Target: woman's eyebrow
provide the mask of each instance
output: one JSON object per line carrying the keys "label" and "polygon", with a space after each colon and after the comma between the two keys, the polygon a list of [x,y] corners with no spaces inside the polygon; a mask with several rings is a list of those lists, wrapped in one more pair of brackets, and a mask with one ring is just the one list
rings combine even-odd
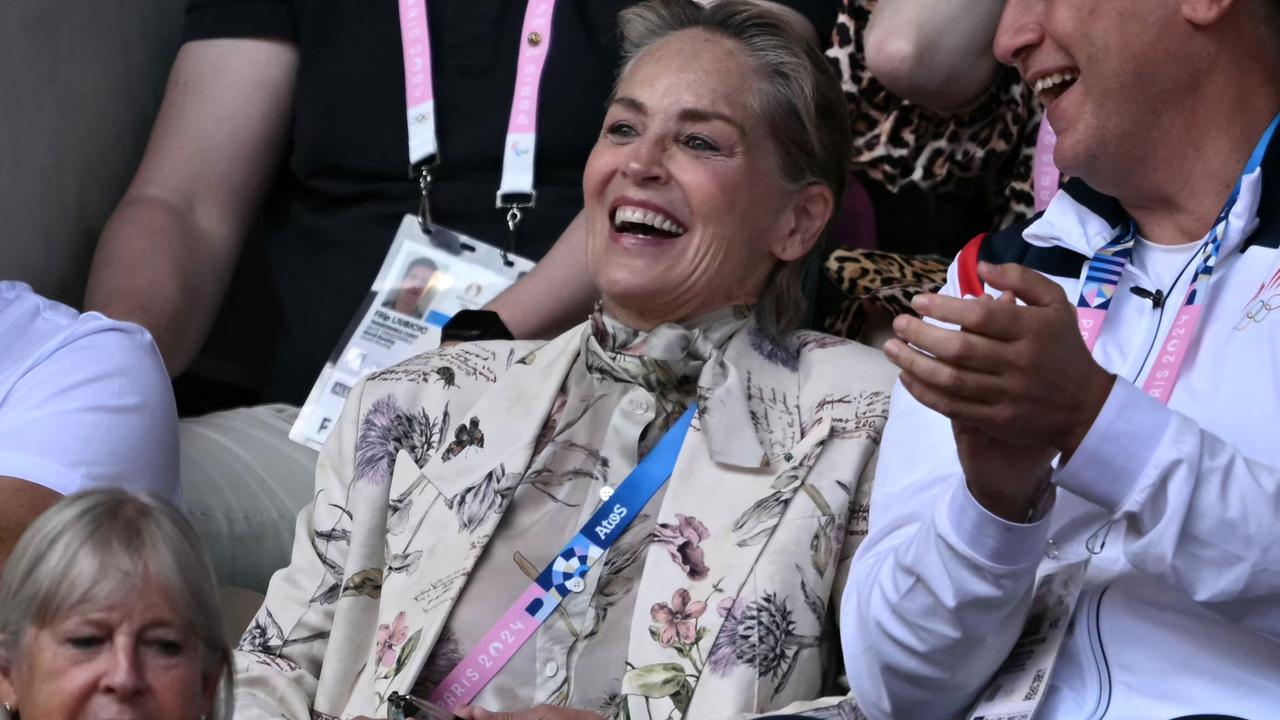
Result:
{"label": "woman's eyebrow", "polygon": [[[686,108],[678,111],[677,118],[683,122],[703,122],[720,121],[730,125],[743,135],[747,134],[746,129],[741,122],[727,114],[718,111],[702,108]],[[620,105],[640,115],[648,115],[648,107],[640,100],[627,96],[616,96],[611,99],[610,105]]]}
{"label": "woman's eyebrow", "polygon": [[723,122],[732,126],[741,134],[745,136],[747,134],[746,129],[738,120],[724,113],[712,110],[697,108],[687,108],[680,111],[677,116],[680,121],[687,122],[705,122],[718,121]]}

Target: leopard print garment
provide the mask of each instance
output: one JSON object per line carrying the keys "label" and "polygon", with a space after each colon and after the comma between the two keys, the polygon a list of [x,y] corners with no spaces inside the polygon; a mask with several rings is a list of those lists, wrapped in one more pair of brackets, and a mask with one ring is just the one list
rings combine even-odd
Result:
{"label": "leopard print garment", "polygon": [[843,0],[843,11],[838,15],[832,46],[826,53],[840,75],[852,120],[854,140],[853,170],[867,182],[876,183],[894,192],[910,184],[926,190],[946,191],[960,181],[978,178],[990,187],[988,196],[1003,201],[991,209],[993,230],[1030,216],[1034,207],[1031,182],[1033,156],[1040,118],[1039,106],[1013,69],[1002,67],[987,94],[969,110],[954,115],[940,115],[905,101],[890,92],[871,75],[864,61],[863,33],[878,0]]}
{"label": "leopard print garment", "polygon": [[915,314],[910,305],[911,298],[922,292],[935,292],[945,284],[949,260],[938,256],[912,256],[879,251],[840,249],[827,255],[823,270],[826,276],[840,291],[840,302],[822,306],[819,321],[821,329],[828,333],[854,339],[863,339],[868,322],[887,322],[901,314]]}

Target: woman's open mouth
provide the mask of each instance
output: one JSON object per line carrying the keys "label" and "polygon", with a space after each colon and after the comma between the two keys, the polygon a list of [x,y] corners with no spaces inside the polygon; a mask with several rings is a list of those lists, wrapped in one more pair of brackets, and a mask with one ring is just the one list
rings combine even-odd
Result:
{"label": "woman's open mouth", "polygon": [[668,240],[682,236],[687,230],[680,222],[652,206],[643,207],[622,202],[613,209],[612,229],[619,234],[654,240]]}

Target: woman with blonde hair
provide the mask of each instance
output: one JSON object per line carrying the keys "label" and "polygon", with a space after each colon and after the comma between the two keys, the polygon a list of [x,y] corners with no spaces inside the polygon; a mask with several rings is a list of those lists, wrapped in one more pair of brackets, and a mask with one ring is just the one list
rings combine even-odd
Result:
{"label": "woman with blonde hair", "polygon": [[22,536],[0,579],[0,696],[5,714],[14,720],[75,720],[95,718],[128,718],[136,720],[230,719],[230,649],[224,637],[211,568],[200,539],[185,517],[163,500],[118,490],[101,490],[69,495],[39,517]]}
{"label": "woman with blonde hair", "polygon": [[670,0],[637,5],[620,16],[627,57],[583,177],[587,267],[603,301],[587,322],[549,342],[471,342],[424,354],[367,378],[353,391],[318,465],[314,504],[300,515],[291,565],[276,575],[236,657],[238,720],[417,716],[406,695],[428,700],[462,717],[537,720],[592,718],[723,718],[817,705],[851,711],[847,697],[829,695],[839,665],[829,624],[851,553],[863,533],[872,466],[894,374],[877,350],[796,328],[805,314],[801,277],[824,233],[845,179],[850,133],[840,87],[822,55],[776,10],[742,0],[723,0],[708,7]]}

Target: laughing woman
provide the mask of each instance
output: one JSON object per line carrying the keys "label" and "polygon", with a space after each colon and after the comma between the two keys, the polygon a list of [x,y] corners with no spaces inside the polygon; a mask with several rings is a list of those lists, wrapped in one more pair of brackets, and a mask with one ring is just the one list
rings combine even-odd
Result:
{"label": "laughing woman", "polygon": [[804,311],[799,279],[841,193],[850,143],[841,90],[821,55],[779,16],[753,3],[725,0],[709,7],[670,0],[635,6],[621,21],[629,54],[584,177],[589,269],[604,299],[587,323],[548,343],[486,341],[425,354],[368,378],[351,395],[342,421],[320,457],[314,503],[300,517],[291,566],[277,574],[237,656],[237,718],[398,717],[402,694],[430,699],[470,718],[501,710],[525,718],[723,718],[804,706],[852,716],[851,699],[823,696],[837,668],[831,612],[855,545],[864,533],[870,477],[893,374],[876,350],[795,328]]}

